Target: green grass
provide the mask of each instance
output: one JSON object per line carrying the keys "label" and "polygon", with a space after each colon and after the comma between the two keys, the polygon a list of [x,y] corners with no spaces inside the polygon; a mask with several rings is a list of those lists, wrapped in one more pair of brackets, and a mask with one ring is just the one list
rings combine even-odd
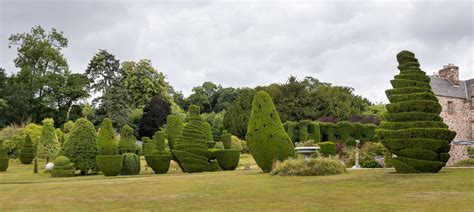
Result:
{"label": "green grass", "polygon": [[[178,210],[182,211],[197,210],[304,210],[311,211],[315,210],[378,211],[382,210],[441,211],[472,211],[474,196],[474,168],[446,168],[437,174],[394,174],[394,169],[379,169],[350,171],[343,175],[308,177],[291,177],[271,176],[260,172],[249,155],[242,155],[241,166],[235,171],[182,174],[175,165],[167,175],[153,175],[150,169],[146,170],[142,167],[141,176],[123,176],[107,178],[100,175],[65,178],[51,178],[47,173],[32,174],[32,165],[22,165],[15,161],[11,161],[7,172],[0,173],[0,206],[2,210],[85,210]],[[250,164],[250,170],[244,170],[244,164]]]}

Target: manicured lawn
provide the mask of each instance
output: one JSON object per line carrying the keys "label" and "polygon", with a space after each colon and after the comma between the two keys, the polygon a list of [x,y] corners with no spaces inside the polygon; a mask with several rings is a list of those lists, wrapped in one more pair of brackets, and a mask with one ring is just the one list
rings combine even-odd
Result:
{"label": "manicured lawn", "polygon": [[[392,169],[357,170],[342,175],[315,177],[280,177],[260,173],[256,166],[252,165],[248,171],[242,166],[236,171],[189,174],[184,174],[175,168],[170,173],[163,175],[152,175],[150,170],[142,170],[141,176],[125,176],[106,178],[100,175],[68,178],[50,178],[49,174],[41,173],[36,175],[32,174],[32,165],[24,165],[11,161],[9,170],[0,174],[0,210],[7,210],[88,210],[115,210],[119,209],[148,210],[249,210],[253,209],[262,210],[365,210],[381,211],[379,210],[446,211],[457,210],[472,211],[474,196],[474,168],[445,169],[437,174],[404,175],[394,174]],[[252,157],[244,155],[240,164],[253,164]]]}

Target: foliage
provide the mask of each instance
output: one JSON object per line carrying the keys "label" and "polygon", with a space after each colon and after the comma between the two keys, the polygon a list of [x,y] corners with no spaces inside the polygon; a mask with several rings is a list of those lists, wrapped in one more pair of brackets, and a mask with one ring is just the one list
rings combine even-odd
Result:
{"label": "foliage", "polygon": [[65,140],[65,134],[60,128],[56,128],[55,131],[55,133],[58,139],[59,145],[62,146],[64,144]]}
{"label": "foliage", "polygon": [[133,130],[129,125],[125,125],[121,128],[120,139],[118,143],[119,152],[120,154],[129,153],[135,153],[136,151],[135,139],[134,135]]}
{"label": "foliage", "polygon": [[58,153],[60,146],[57,135],[56,136],[54,125],[54,120],[50,118],[47,118],[42,121],[43,123],[42,136],[37,148],[36,156],[37,158],[46,159],[46,161],[53,160],[55,159]]}
{"label": "foliage", "polygon": [[[24,135],[25,129],[20,126],[12,124],[8,126],[0,131],[0,141],[3,141],[3,147],[8,151],[6,152],[10,155],[15,156],[18,154],[18,151],[23,143],[24,139]],[[39,132],[39,136],[35,138],[37,138],[37,139],[41,137],[41,133],[42,127],[38,125],[39,129],[39,130],[34,132]]]}
{"label": "foliage", "polygon": [[123,162],[123,156],[121,155],[97,155],[96,158],[98,167],[104,176],[116,176],[120,174],[122,170]]}
{"label": "foliage", "polygon": [[275,107],[269,94],[263,91],[261,91],[256,93],[252,105],[252,110],[250,116],[246,139],[249,148],[251,153],[259,167],[265,172],[270,172],[275,159],[281,161],[289,157],[294,155],[293,144],[291,140],[285,131]]}
{"label": "foliage", "polygon": [[225,130],[224,130],[221,136],[221,140],[223,143],[224,150],[225,149],[231,149],[232,143],[232,139],[231,134],[230,134]]}
{"label": "foliage", "polygon": [[62,151],[63,156],[68,157],[75,165],[76,169],[81,170],[81,174],[85,174],[92,168],[96,167],[96,160],[95,158],[97,154],[97,134],[93,124],[89,121],[83,118],[77,119],[73,128],[70,133],[67,141],[64,145]]}
{"label": "foliage", "polygon": [[469,159],[459,161],[452,165],[454,167],[474,167],[474,160],[473,158],[469,158]]}
{"label": "foliage", "polygon": [[346,172],[346,170],[344,166],[341,162],[336,159],[324,158],[312,158],[308,160],[301,158],[292,158],[277,164],[275,168],[271,172],[272,175],[289,176],[314,176],[329,175],[342,174]]}
{"label": "foliage", "polygon": [[139,156],[133,153],[125,153],[121,156],[123,156],[123,167],[122,165],[121,175],[138,175],[140,171],[140,160]]}
{"label": "foliage", "polygon": [[200,117],[200,107],[192,104],[189,108],[190,116],[189,122],[185,125],[180,136],[179,135],[173,148],[173,153],[176,157],[178,161],[184,172],[192,173],[195,172],[202,172],[207,170],[208,165],[208,150],[206,141],[206,136],[203,129],[203,122]]}
{"label": "foliage", "polygon": [[170,165],[171,158],[171,154],[169,152],[166,154],[162,154],[164,153],[146,155],[145,158],[148,165],[149,166],[151,167],[155,174],[164,174],[168,172]]}
{"label": "foliage", "polygon": [[184,100],[182,107],[186,109],[190,105],[196,105],[202,108],[202,113],[218,113],[222,111],[227,110],[233,101],[240,95],[241,89],[237,89],[229,87],[225,88],[220,85],[217,85],[211,82],[205,82],[200,86],[194,87],[190,96]]}
{"label": "foliage", "polygon": [[165,139],[166,133],[162,131],[157,131],[159,132],[155,132],[155,134],[153,136],[153,143],[155,146],[156,147],[153,149],[159,150],[157,151],[161,152],[165,151],[166,147],[166,144]]}
{"label": "foliage", "polygon": [[157,71],[152,65],[150,60],[142,59],[137,62],[131,61],[127,61],[122,63],[121,67],[123,74],[122,82],[124,86],[128,91],[130,95],[131,106],[136,108],[145,106],[149,102],[152,97],[157,96],[161,97],[163,99],[171,100],[171,97],[169,95],[169,84],[165,80],[165,75],[162,73]]}
{"label": "foliage", "polygon": [[207,122],[205,122],[203,121],[202,123],[203,127],[202,125],[203,132],[206,136],[206,140],[207,142],[208,148],[213,148],[215,144],[214,139],[213,141],[212,129],[211,125]]}
{"label": "foliage", "polygon": [[[376,131],[385,147],[393,154],[398,156],[390,161],[398,173],[420,173],[429,172],[436,173],[444,166],[449,157],[449,142],[455,137],[456,133],[449,130],[447,126],[443,125],[425,124],[428,122],[437,122],[441,123],[442,119],[439,115],[441,108],[433,93],[429,84],[429,79],[424,72],[420,69],[420,65],[412,52],[407,51],[403,51],[397,54],[398,67],[400,72],[391,82],[393,89],[387,90],[386,93],[391,103],[386,105],[387,113],[385,113],[385,117],[388,123],[383,123],[380,129]],[[392,124],[389,122],[397,122]]]}
{"label": "foliage", "polygon": [[155,132],[159,131],[162,126],[167,123],[167,117],[171,112],[171,104],[167,101],[158,96],[154,96],[147,105],[143,108],[143,116],[141,124],[139,133],[140,137],[152,137]]}
{"label": "foliage", "polygon": [[33,147],[31,136],[27,135],[26,134],[25,141],[20,150],[19,158],[21,163],[24,164],[31,164],[33,160],[35,157],[35,153]]}
{"label": "foliage", "polygon": [[67,157],[63,156],[58,156],[54,161],[54,166],[51,172],[51,176],[54,177],[70,177],[74,176],[75,168],[73,163]]}
{"label": "foliage", "polygon": [[467,149],[468,154],[470,158],[474,158],[474,147],[473,146],[469,146]]}
{"label": "foliage", "polygon": [[128,118],[129,125],[133,128],[135,133],[133,134],[138,138],[140,138],[139,133],[140,126],[143,118],[143,108],[135,108],[131,110],[130,110],[127,116]]}
{"label": "foliage", "polygon": [[223,170],[235,170],[239,163],[240,155],[240,150],[236,149],[222,149],[224,150],[217,151],[216,154],[216,158],[220,168]]}
{"label": "foliage", "polygon": [[313,121],[308,124],[308,140],[312,140],[316,143],[318,143],[322,141],[321,132],[319,124],[320,123],[314,122]]}
{"label": "foliage", "polygon": [[3,142],[4,141],[0,140],[0,172],[6,171],[8,169],[9,163],[9,158],[7,154],[7,150],[4,146],[3,148]]}
{"label": "foliage", "polygon": [[346,121],[341,121],[336,124],[336,130],[335,132],[336,136],[336,140],[345,142],[349,141],[350,138],[351,140],[351,134],[356,130],[355,126],[351,123]]}
{"label": "foliage", "polygon": [[322,155],[328,157],[326,156],[331,156],[336,154],[336,146],[334,142],[326,141],[328,142],[323,142],[318,145],[320,146]]}
{"label": "foliage", "polygon": [[174,149],[174,145],[178,137],[181,135],[184,125],[182,122],[180,118],[175,115],[168,115],[167,120],[167,135],[168,143],[170,150]]}
{"label": "foliage", "polygon": [[98,154],[101,155],[114,155],[118,154],[118,148],[117,141],[115,136],[115,132],[112,125],[112,121],[108,118],[104,118],[98,132],[97,139],[97,144]]}
{"label": "foliage", "polygon": [[223,130],[223,120],[225,113],[225,111],[222,111],[217,113],[213,112],[209,113],[205,113],[201,114],[201,118],[206,122],[207,122],[211,125],[212,129],[212,134],[214,142],[219,140],[221,135],[221,131]]}

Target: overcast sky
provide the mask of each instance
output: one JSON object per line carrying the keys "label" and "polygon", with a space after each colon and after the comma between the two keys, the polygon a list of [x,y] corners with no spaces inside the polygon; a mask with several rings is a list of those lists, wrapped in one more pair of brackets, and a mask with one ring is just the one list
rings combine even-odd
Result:
{"label": "overcast sky", "polygon": [[12,62],[16,55],[16,49],[8,49],[8,38],[12,33],[27,32],[35,25],[40,25],[47,29],[54,28],[61,30],[69,41],[69,45],[63,52],[73,72],[84,72],[89,61],[99,49],[106,49],[122,61],[145,59],[150,59],[156,69],[164,73],[172,86],[188,95],[193,87],[207,81],[234,87],[265,85],[275,82],[284,83],[290,74],[301,79],[310,76],[333,84],[353,87],[357,93],[373,101],[387,101],[383,90],[390,87],[389,80],[398,72],[395,54],[404,49],[413,51],[420,61],[422,69],[430,74],[440,69],[444,64],[453,63],[459,66],[461,79],[473,78],[473,31],[474,7],[472,1],[406,1],[402,2],[388,1],[381,2],[359,1],[208,1],[124,1],[67,1],[63,0],[49,1],[0,0],[0,65],[10,73],[18,71]]}

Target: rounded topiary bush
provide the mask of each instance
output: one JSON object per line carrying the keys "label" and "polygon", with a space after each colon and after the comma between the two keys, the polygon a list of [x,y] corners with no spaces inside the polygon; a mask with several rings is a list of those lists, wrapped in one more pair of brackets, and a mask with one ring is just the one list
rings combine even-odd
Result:
{"label": "rounded topiary bush", "polygon": [[397,156],[390,161],[398,173],[423,173],[427,172],[434,173],[438,172],[445,164],[449,158],[450,143],[457,133],[448,129],[447,125],[442,123],[442,119],[439,115],[441,108],[429,84],[430,78],[420,69],[420,65],[412,52],[406,51],[401,51],[397,56],[400,72],[391,82],[393,89],[387,90],[386,94],[391,103],[386,106],[387,111],[384,115],[387,121],[381,123],[380,128],[376,130],[376,133],[385,147],[393,154]]}
{"label": "rounded topiary bush", "polygon": [[69,135],[68,139],[64,145],[62,150],[62,154],[66,157],[70,159],[77,169],[81,170],[81,174],[86,174],[90,170],[96,166],[97,144],[97,134],[93,124],[85,118],[78,118],[74,126]]}
{"label": "rounded topiary bush", "polygon": [[70,177],[74,176],[75,168],[73,163],[67,157],[63,156],[58,156],[54,161],[54,165],[51,171],[51,176],[54,177]]}
{"label": "rounded topiary bush", "polygon": [[301,158],[292,158],[277,164],[275,168],[271,172],[272,175],[291,176],[311,176],[332,175],[341,174],[346,172],[345,166],[339,161],[335,159],[323,158],[311,158],[308,160]]}
{"label": "rounded topiary bush", "polygon": [[9,159],[7,153],[7,148],[4,148],[3,145],[3,141],[1,141],[0,144],[0,171],[6,171],[8,169],[9,163]]}
{"label": "rounded topiary bush", "polygon": [[239,163],[240,155],[240,150],[234,149],[224,149],[216,152],[216,159],[219,165],[222,170],[235,170]]}
{"label": "rounded topiary bush", "polygon": [[123,163],[121,173],[121,175],[138,175],[140,171],[140,159],[138,155],[134,153],[125,153],[122,155],[123,159]]}
{"label": "rounded topiary bush", "polygon": [[120,154],[129,153],[136,153],[135,137],[134,136],[133,128],[128,125],[124,125],[121,129],[120,138],[118,145],[119,151]]}
{"label": "rounded topiary bush", "polygon": [[97,155],[97,163],[100,170],[104,176],[116,176],[120,174],[122,170],[123,160],[123,156],[121,155]]}
{"label": "rounded topiary bush", "polygon": [[32,140],[30,135],[27,134],[25,137],[25,141],[22,146],[20,150],[19,158],[21,163],[24,164],[31,164],[33,160],[35,157]]}
{"label": "rounded topiary bush", "polygon": [[259,91],[255,95],[252,103],[252,107],[249,120],[246,138],[247,144],[250,151],[258,166],[265,172],[270,172],[275,161],[282,161],[295,154],[293,143],[287,133],[286,133],[277,111],[269,94],[263,91]]}
{"label": "rounded topiary bush", "polygon": [[208,154],[207,137],[204,132],[203,127],[202,121],[200,115],[200,110],[199,106],[191,105],[189,109],[190,115],[190,120],[184,127],[181,134],[177,139],[174,145],[174,149],[172,150],[184,172],[192,173],[195,172],[203,172],[207,170],[208,166]]}
{"label": "rounded topiary bush", "polygon": [[151,167],[155,174],[163,174],[168,172],[170,166],[171,158],[171,153],[169,152],[160,152],[156,150],[155,150],[150,154],[145,156],[145,159],[149,167],[150,166]]}
{"label": "rounded topiary bush", "polygon": [[326,142],[319,143],[320,149],[322,155],[328,157],[326,156],[331,156],[336,154],[336,144],[333,142],[328,141]]}

